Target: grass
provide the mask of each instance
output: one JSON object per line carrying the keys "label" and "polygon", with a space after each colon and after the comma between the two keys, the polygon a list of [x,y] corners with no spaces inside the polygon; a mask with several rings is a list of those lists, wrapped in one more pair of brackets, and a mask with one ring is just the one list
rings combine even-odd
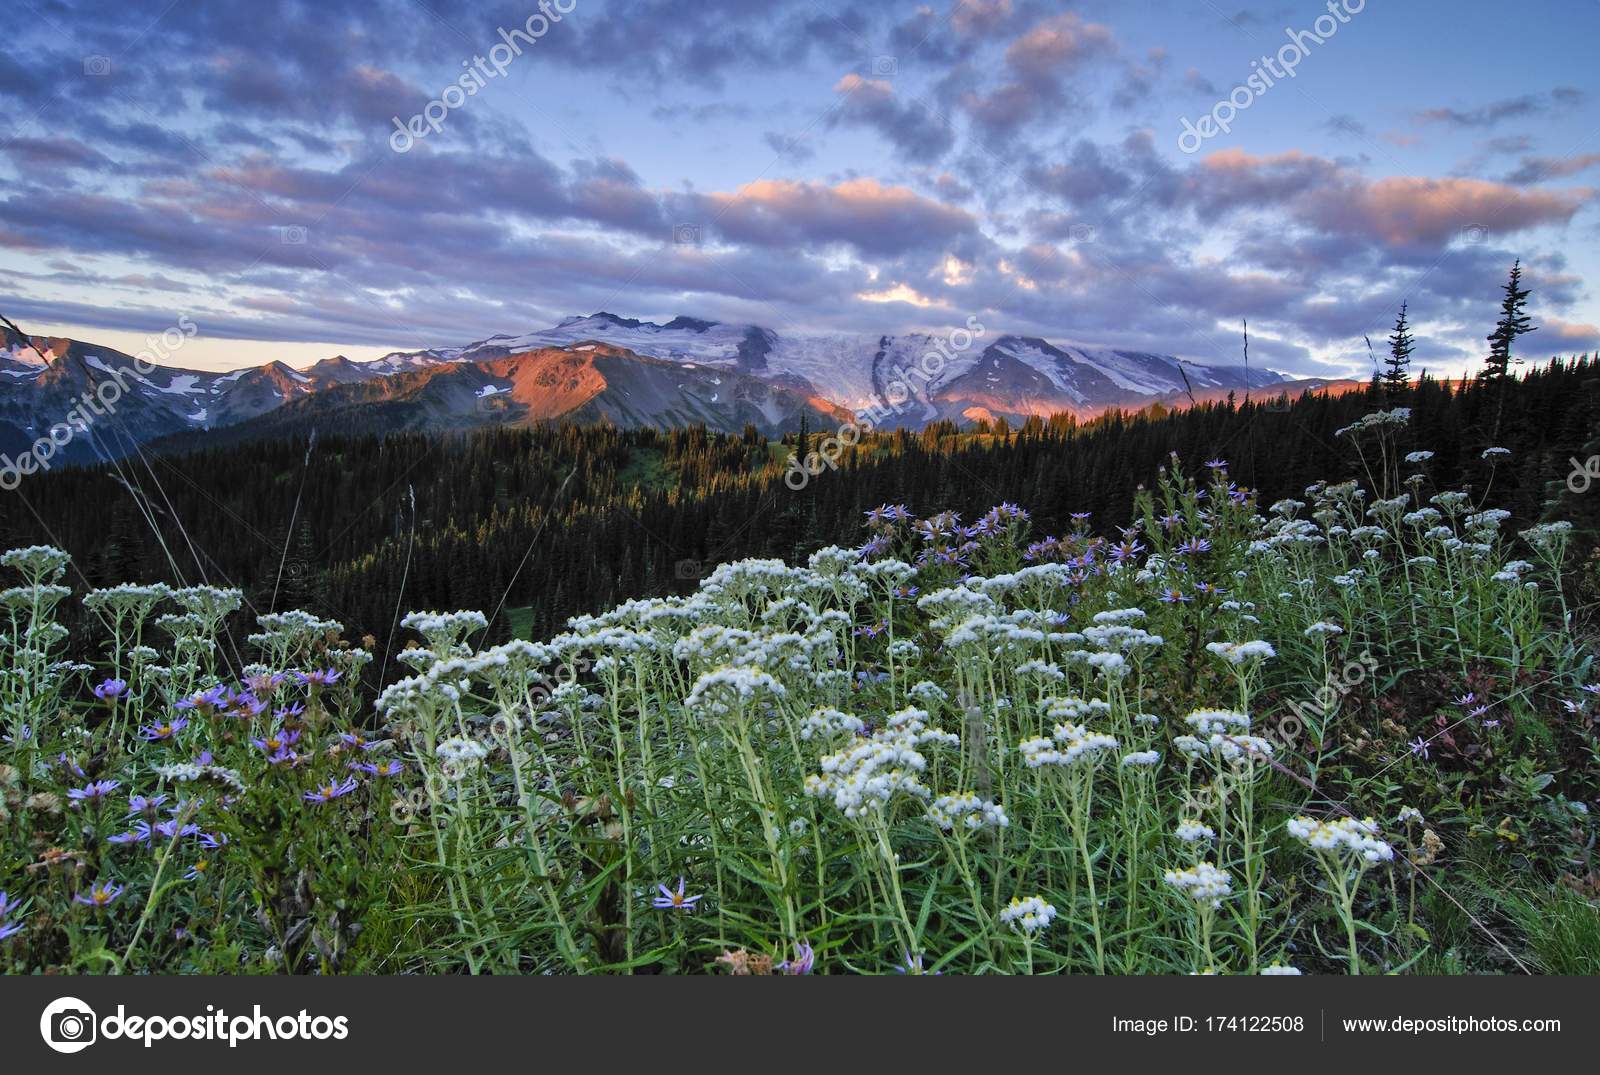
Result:
{"label": "grass", "polygon": [[[630,602],[549,639],[478,648],[481,612],[411,614],[407,677],[374,697],[362,684],[371,656],[341,640],[341,626],[302,612],[264,616],[235,650],[236,591],[129,587],[86,594],[100,655],[92,664],[63,661],[66,555],[40,546],[0,557],[21,583],[2,594],[0,965],[10,972],[627,973],[1369,973],[1590,972],[1600,957],[1597,905],[1569,883],[1594,836],[1584,804],[1600,786],[1595,690],[1568,585],[1566,526],[1510,527],[1502,512],[1392,466],[1381,440],[1405,419],[1395,411],[1346,430],[1379,465],[1367,484],[1313,485],[1305,501],[1260,506],[1213,460],[1193,480],[1175,465],[1138,498],[1135,530],[1039,537],[1013,504],[971,522],[887,506],[871,515],[865,545],[820,550],[804,566],[754,560],[720,566],[692,596]],[[512,609],[515,633],[532,628],[527,609]]]}

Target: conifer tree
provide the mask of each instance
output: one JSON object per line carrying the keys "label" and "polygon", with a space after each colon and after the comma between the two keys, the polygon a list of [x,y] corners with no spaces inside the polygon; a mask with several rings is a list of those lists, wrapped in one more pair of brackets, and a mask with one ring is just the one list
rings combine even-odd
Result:
{"label": "conifer tree", "polygon": [[1487,337],[1491,345],[1483,373],[1485,379],[1498,385],[1495,419],[1490,441],[1498,439],[1504,408],[1506,384],[1509,380],[1509,368],[1516,360],[1512,352],[1514,341],[1520,336],[1536,330],[1526,312],[1526,302],[1532,290],[1521,287],[1520,258],[1510,272],[1508,282],[1503,288],[1501,315],[1494,332]]}
{"label": "conifer tree", "polygon": [[1403,303],[1393,331],[1389,338],[1390,352],[1383,377],[1385,393],[1391,403],[1397,402],[1404,394],[1409,385],[1408,365],[1414,344],[1407,317],[1408,304]]}

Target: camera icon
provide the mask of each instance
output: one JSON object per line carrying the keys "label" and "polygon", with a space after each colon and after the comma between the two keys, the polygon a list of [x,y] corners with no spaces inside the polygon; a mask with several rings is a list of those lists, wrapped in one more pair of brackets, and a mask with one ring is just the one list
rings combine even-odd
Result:
{"label": "camera icon", "polygon": [[676,245],[700,247],[702,240],[702,232],[701,225],[697,223],[681,223],[674,226],[673,233],[673,241]]}
{"label": "camera icon", "polygon": [[890,55],[879,55],[871,58],[869,67],[872,77],[877,79],[894,78],[898,72],[897,57]]}
{"label": "camera icon", "polygon": [[1074,243],[1094,243],[1097,238],[1097,230],[1094,225],[1085,223],[1072,224],[1069,230],[1070,240]]}
{"label": "camera icon", "polygon": [[686,559],[677,562],[674,569],[675,577],[680,580],[694,580],[705,576],[704,565],[700,560]]}
{"label": "camera icon", "polygon": [[301,225],[286,225],[278,227],[280,240],[284,245],[305,245],[308,238],[308,229]]}
{"label": "camera icon", "polygon": [[77,998],[63,997],[52,1002],[45,1008],[40,1021],[40,1031],[45,1043],[54,1051],[67,1054],[79,1052],[97,1041],[97,1017],[89,1006]]}
{"label": "camera icon", "polygon": [[112,59],[108,56],[98,55],[84,57],[83,64],[83,71],[86,76],[101,77],[108,76],[112,69]]}
{"label": "camera icon", "polygon": [[1461,228],[1460,233],[1462,240],[1470,244],[1480,244],[1488,240],[1490,232],[1488,226],[1481,224],[1469,224]]}

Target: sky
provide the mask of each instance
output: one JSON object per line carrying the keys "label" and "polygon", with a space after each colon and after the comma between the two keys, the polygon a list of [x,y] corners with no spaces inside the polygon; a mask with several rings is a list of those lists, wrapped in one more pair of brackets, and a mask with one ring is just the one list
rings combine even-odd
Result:
{"label": "sky", "polygon": [[1509,265],[1521,258],[1538,332],[1525,340],[1531,361],[1600,348],[1600,90],[1589,76],[1600,4],[1534,0],[1517,3],[1353,0],[1252,5],[1205,0],[1126,3],[551,0],[457,4],[436,0],[116,0],[8,0],[10,46],[0,57],[0,312],[31,333],[89,340],[132,353],[184,317],[199,330],[166,363],[199,369],[378,355],[529,331],[599,310],[662,322],[679,314],[795,332],[935,332],[976,319],[990,330],[1236,364],[1247,319],[1251,362],[1305,376],[1366,373],[1404,301],[1419,339],[1413,363],[1447,376],[1479,366]]}

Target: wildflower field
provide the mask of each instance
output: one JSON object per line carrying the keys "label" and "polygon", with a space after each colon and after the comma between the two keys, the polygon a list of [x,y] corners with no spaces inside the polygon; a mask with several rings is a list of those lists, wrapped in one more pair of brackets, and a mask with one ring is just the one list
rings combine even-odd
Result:
{"label": "wildflower field", "polygon": [[[865,544],[821,549],[804,566],[759,559],[720,565],[690,597],[631,601],[550,639],[476,648],[481,612],[412,612],[404,678],[389,683],[336,624],[298,611],[266,615],[242,631],[236,591],[131,584],[74,595],[67,555],[44,546],[5,553],[0,686],[0,966],[12,973],[1370,973],[1593,972],[1600,970],[1600,876],[1590,858],[1600,762],[1593,717],[1600,704],[1585,602],[1595,589],[1562,521],[1513,521],[1481,494],[1434,487],[1424,453],[1393,449],[1405,412],[1391,410],[1343,431],[1360,450],[1362,481],[1312,485],[1301,499],[1260,506],[1218,460],[1167,466],[1126,529],[1099,534],[1087,516],[1064,536],[1034,535],[1025,509],[1004,503],[974,521],[887,504],[868,513]],[[75,662],[57,612],[80,599],[90,615],[98,659]]]}

